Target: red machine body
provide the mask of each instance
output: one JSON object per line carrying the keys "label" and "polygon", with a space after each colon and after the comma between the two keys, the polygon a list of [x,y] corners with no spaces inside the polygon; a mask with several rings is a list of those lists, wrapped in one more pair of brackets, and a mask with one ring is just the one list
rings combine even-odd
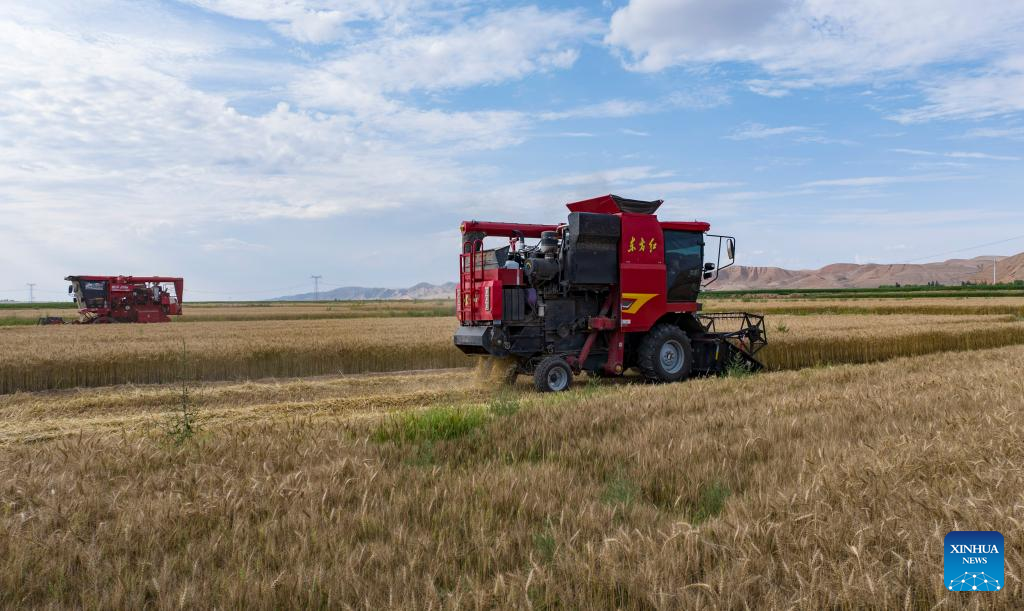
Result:
{"label": "red machine body", "polygon": [[155,276],[102,276],[80,275],[65,277],[71,284],[68,293],[73,294],[80,313],[79,322],[92,324],[113,323],[144,323],[171,322],[170,316],[182,315],[183,278]]}
{"label": "red machine body", "polygon": [[[746,319],[738,336],[715,331],[715,320],[724,316],[700,314],[698,295],[703,282],[717,279],[723,240],[732,265],[734,238],[719,235],[718,263],[704,263],[704,237],[711,227],[708,223],[660,221],[655,213],[662,201],[645,202],[608,195],[568,204],[569,223],[549,225],[465,221],[461,228],[463,239],[456,313],[461,324],[454,343],[466,353],[516,357],[520,373],[537,372],[539,366],[561,360],[574,372],[585,370],[597,375],[618,375],[630,367],[645,367],[644,338],[668,325],[678,347],[675,359],[687,358],[682,374],[720,372],[741,344],[736,339],[749,338],[742,356],[752,365],[761,366],[752,356],[763,340],[763,322],[760,318]],[[486,237],[508,237],[508,247],[485,249],[483,242]],[[527,246],[526,239],[540,239],[539,245]],[[546,387],[538,381],[539,390],[560,390]]]}

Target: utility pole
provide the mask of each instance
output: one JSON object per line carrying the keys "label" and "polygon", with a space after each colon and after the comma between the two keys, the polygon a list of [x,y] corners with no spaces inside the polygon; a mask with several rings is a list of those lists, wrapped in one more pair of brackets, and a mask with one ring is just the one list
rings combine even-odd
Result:
{"label": "utility pole", "polygon": [[312,275],[311,277],[314,281],[314,300],[319,302],[319,281],[322,277],[322,275]]}
{"label": "utility pole", "polygon": [[992,285],[994,286],[996,283],[996,270],[997,258],[993,256],[993,276]]}
{"label": "utility pole", "polygon": [[30,303],[34,303],[34,287],[37,283],[26,283],[29,288]]}

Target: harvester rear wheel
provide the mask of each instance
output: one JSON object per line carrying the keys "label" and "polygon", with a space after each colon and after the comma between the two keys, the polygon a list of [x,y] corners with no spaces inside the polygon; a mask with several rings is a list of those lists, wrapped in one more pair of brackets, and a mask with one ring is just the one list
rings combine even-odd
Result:
{"label": "harvester rear wheel", "polygon": [[692,348],[688,337],[682,329],[672,324],[662,323],[651,329],[644,338],[638,348],[637,357],[637,364],[641,372],[648,380],[664,382],[673,382],[688,378],[692,367]]}
{"label": "harvester rear wheel", "polygon": [[573,374],[569,365],[562,357],[550,356],[541,361],[537,366],[534,373],[534,384],[537,391],[542,392],[560,392],[568,389],[572,382]]}

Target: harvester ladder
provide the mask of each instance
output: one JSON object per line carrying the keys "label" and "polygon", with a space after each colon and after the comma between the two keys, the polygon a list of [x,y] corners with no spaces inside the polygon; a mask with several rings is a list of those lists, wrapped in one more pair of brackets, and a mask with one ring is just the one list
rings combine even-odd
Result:
{"label": "harvester ladder", "polygon": [[482,240],[476,240],[471,243],[469,251],[460,254],[460,283],[459,306],[460,320],[471,320],[473,312],[473,302],[477,280],[483,280],[483,265],[476,263],[482,250]]}

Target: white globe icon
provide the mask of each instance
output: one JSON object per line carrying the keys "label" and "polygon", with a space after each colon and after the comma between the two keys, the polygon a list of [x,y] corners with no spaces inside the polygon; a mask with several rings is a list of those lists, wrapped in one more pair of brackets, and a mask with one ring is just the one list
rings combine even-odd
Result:
{"label": "white globe icon", "polygon": [[950,580],[947,589],[953,591],[995,591],[1001,589],[1000,580],[983,572],[965,573]]}

